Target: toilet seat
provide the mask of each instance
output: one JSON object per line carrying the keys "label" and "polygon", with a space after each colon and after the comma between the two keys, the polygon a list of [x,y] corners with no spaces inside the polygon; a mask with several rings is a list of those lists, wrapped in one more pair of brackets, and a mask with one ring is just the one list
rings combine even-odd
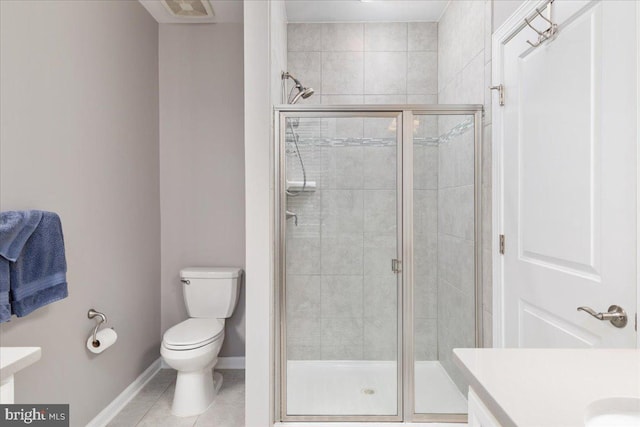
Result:
{"label": "toilet seat", "polygon": [[163,337],[163,346],[168,349],[175,350],[191,350],[199,348],[209,344],[224,336],[224,320],[207,318],[190,318],[174,326],[166,331]]}

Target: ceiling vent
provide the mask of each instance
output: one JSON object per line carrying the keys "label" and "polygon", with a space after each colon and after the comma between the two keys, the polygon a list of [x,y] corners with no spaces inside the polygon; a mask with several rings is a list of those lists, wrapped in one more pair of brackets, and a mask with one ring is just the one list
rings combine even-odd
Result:
{"label": "ceiling vent", "polygon": [[162,2],[169,12],[171,14],[176,17],[193,18],[198,18],[213,17],[215,14],[213,9],[208,0],[162,0]]}

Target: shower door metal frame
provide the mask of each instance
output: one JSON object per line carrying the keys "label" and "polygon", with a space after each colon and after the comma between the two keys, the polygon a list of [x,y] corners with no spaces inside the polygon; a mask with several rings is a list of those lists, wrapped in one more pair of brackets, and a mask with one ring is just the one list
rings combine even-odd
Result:
{"label": "shower door metal frame", "polygon": [[445,116],[460,115],[473,116],[474,148],[474,273],[475,348],[483,347],[483,314],[482,305],[483,301],[482,280],[482,166],[482,129],[483,105],[430,105],[428,106],[416,106],[404,111],[406,127],[403,133],[407,136],[404,142],[405,150],[403,154],[404,172],[403,182],[404,216],[405,231],[403,230],[404,237],[403,260],[407,260],[406,281],[404,306],[405,324],[404,337],[406,341],[404,348],[405,364],[408,368],[405,372],[405,422],[416,422],[468,423],[468,414],[440,413],[415,413],[415,359],[414,338],[415,334],[414,321],[414,275],[413,248],[414,235],[413,218],[414,206],[413,202],[414,188],[413,182],[414,170],[413,117],[418,116]]}
{"label": "shower door metal frame", "polygon": [[[413,283],[414,272],[413,254],[413,116],[466,115],[474,117],[474,229],[475,293],[475,347],[482,347],[482,217],[481,195],[482,147],[482,127],[483,105],[282,105],[274,107],[274,143],[272,147],[274,235],[274,283],[275,299],[273,333],[274,365],[273,385],[274,417],[276,422],[449,422],[467,422],[467,414],[415,413],[415,377]],[[397,200],[397,251],[402,261],[402,272],[397,275],[398,293],[397,405],[397,415],[287,415],[286,400],[287,391],[286,376],[286,306],[285,302],[286,282],[286,200],[285,192],[286,178],[285,136],[287,118],[362,118],[377,117],[396,118],[397,122],[397,176],[396,188]]]}
{"label": "shower door metal frame", "polygon": [[[397,199],[396,219],[397,229],[402,231],[402,164],[403,118],[402,111],[371,109],[367,111],[351,108],[339,109],[333,108],[326,110],[320,106],[284,106],[276,108],[275,135],[276,164],[277,168],[275,185],[276,201],[276,242],[275,253],[280,258],[276,263],[276,303],[278,307],[276,311],[276,334],[278,343],[275,347],[278,353],[276,357],[276,381],[277,395],[276,404],[276,420],[301,422],[308,421],[336,422],[381,421],[402,421],[403,409],[403,398],[402,333],[402,306],[398,305],[397,316],[397,391],[397,415],[287,415],[287,393],[286,320],[286,233],[286,199],[285,193],[286,177],[285,137],[286,129],[286,119],[291,118],[317,118],[321,119],[344,118],[384,118],[397,120],[396,131],[396,195]],[[399,259],[403,254],[402,233],[397,232],[396,254]],[[402,274],[397,274],[396,279],[396,286],[398,294],[398,301],[402,301]]]}

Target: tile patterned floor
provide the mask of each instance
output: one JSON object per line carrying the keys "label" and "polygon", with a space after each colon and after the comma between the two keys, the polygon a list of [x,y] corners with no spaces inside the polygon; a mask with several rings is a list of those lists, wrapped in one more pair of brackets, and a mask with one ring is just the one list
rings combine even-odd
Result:
{"label": "tile patterned floor", "polygon": [[162,369],[150,380],[140,392],[107,426],[112,427],[244,427],[244,395],[245,391],[244,380],[244,370],[219,370],[224,379],[222,387],[212,405],[206,412],[198,416],[184,418],[172,416],[170,410],[175,387],[176,371],[169,369]]}

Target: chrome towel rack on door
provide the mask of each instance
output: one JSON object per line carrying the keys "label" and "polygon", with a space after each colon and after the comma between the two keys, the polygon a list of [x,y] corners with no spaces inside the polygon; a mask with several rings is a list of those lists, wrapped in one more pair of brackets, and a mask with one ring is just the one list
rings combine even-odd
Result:
{"label": "chrome towel rack on door", "polygon": [[[525,23],[538,34],[538,39],[536,43],[527,40],[527,43],[531,46],[535,48],[541,45],[545,41],[549,39],[557,33],[558,26],[553,22],[552,11],[553,0],[548,3],[546,7],[549,12],[549,18],[545,17],[543,13],[537,8],[535,10],[535,14],[528,18],[524,18]],[[538,15],[551,25],[547,29],[540,31],[532,25],[531,21],[537,17]]]}

